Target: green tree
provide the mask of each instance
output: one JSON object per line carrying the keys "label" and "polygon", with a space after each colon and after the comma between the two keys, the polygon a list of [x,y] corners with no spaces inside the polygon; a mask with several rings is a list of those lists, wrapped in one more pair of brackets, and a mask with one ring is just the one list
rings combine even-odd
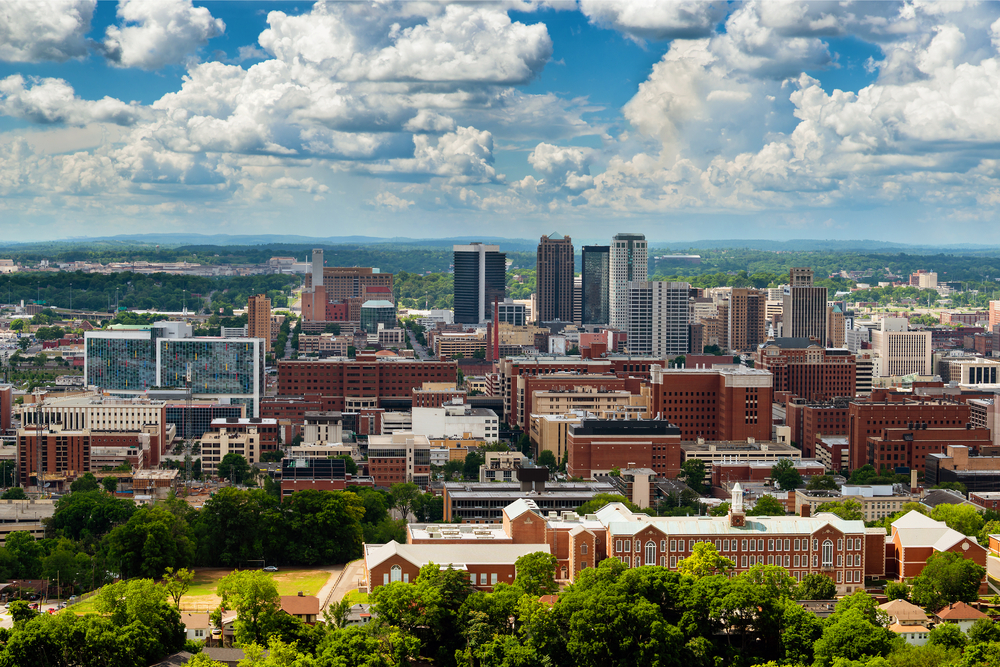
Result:
{"label": "green tree", "polygon": [[869,619],[861,609],[853,608],[831,616],[824,628],[821,636],[814,645],[815,667],[831,667],[840,660],[861,660],[867,657],[886,656],[902,644],[902,640],[897,638],[890,630]]}
{"label": "green tree", "polygon": [[537,465],[547,467],[551,473],[558,469],[558,463],[553,452],[549,450],[543,450],[538,454],[537,461]]}
{"label": "green tree", "polygon": [[238,644],[261,643],[265,641],[278,622],[278,615],[281,614],[280,597],[272,576],[260,570],[237,570],[223,578],[217,586],[217,592],[225,609],[235,610],[238,614],[235,626],[235,639]]}
{"label": "green tree", "polygon": [[784,506],[779,500],[768,494],[764,494],[757,499],[754,505],[750,510],[746,512],[748,516],[785,516],[787,512]]}
{"label": "green tree", "polygon": [[593,498],[582,505],[577,509],[577,513],[581,516],[594,513],[610,503],[623,503],[631,512],[642,512],[639,507],[620,494],[599,493],[595,495]]}
{"label": "green tree", "polygon": [[961,554],[950,552],[938,552],[931,555],[921,573],[913,581],[911,599],[917,605],[931,609],[937,609],[951,603],[960,601],[972,602],[978,599],[978,590],[987,570],[973,561],[964,558]]}
{"label": "green tree", "polygon": [[132,500],[120,499],[98,490],[95,485],[94,490],[74,492],[58,500],[50,525],[55,535],[68,537],[72,540],[95,541],[110,531],[114,526],[127,522],[136,509]]}
{"label": "green tree", "polygon": [[361,548],[363,537],[361,521],[365,514],[365,508],[360,498],[353,493],[340,491],[305,490],[297,492],[282,503],[283,518],[265,522],[269,534],[283,536],[284,548],[280,555],[287,563],[303,565],[316,565],[330,563],[344,563],[362,556]]}
{"label": "green tree", "polygon": [[677,477],[683,480],[689,487],[697,493],[702,493],[704,489],[704,480],[706,476],[705,462],[700,459],[689,459],[681,465],[681,470]]}
{"label": "green tree", "polygon": [[898,599],[909,600],[910,588],[907,584],[900,582],[888,582],[884,588],[884,592],[889,601]]}
{"label": "green tree", "polygon": [[93,491],[100,488],[99,482],[95,476],[92,473],[88,472],[71,482],[70,489],[72,493],[80,492]]}
{"label": "green tree", "polygon": [[967,632],[970,644],[979,644],[1000,642],[1000,624],[996,623],[992,618],[981,618],[976,620]]}
{"label": "green tree", "polygon": [[116,492],[118,483],[117,478],[112,476],[108,476],[103,479],[101,483],[105,491],[110,494],[114,494]]}
{"label": "green tree", "polygon": [[167,566],[162,578],[162,584],[174,601],[175,606],[179,608],[180,600],[189,589],[194,577],[195,573],[185,568],[180,568],[175,571],[173,567]]}
{"label": "green tree", "polygon": [[11,578],[22,579],[38,579],[42,571],[45,552],[44,547],[27,531],[13,531],[6,538],[4,549],[12,558],[15,565]]}
{"label": "green tree", "polygon": [[420,491],[416,484],[410,482],[393,484],[390,488],[390,497],[391,507],[398,510],[404,520],[408,520],[409,515],[413,507],[414,501],[419,496]]}
{"label": "green tree", "polygon": [[718,505],[709,509],[709,515],[719,517],[728,515],[730,508],[730,502],[723,502]]}
{"label": "green tree", "polygon": [[864,515],[863,506],[861,502],[853,498],[845,498],[844,500],[827,502],[817,506],[816,513],[831,513],[845,520],[864,520]]}
{"label": "green tree", "polygon": [[184,633],[179,611],[167,601],[167,591],[150,579],[133,579],[106,585],[100,590],[95,599],[95,608],[98,613],[106,616],[112,628],[120,634],[120,640],[127,646],[134,664],[148,664],[180,649],[184,642]]}
{"label": "green tree", "polygon": [[795,596],[796,600],[830,600],[835,598],[836,594],[836,586],[831,578],[825,575],[817,573],[812,573],[803,577],[801,583],[796,587]]}
{"label": "green tree", "polygon": [[730,559],[718,553],[714,545],[709,542],[700,542],[695,545],[691,555],[681,560],[678,564],[678,569],[681,573],[693,576],[697,578],[722,574],[727,574],[733,570],[736,564]]}
{"label": "green tree", "polygon": [[557,593],[559,588],[555,580],[557,560],[554,555],[542,552],[535,552],[519,557],[515,563],[515,569],[516,575],[514,585],[526,594],[536,596]]}
{"label": "green tree", "polygon": [[231,480],[235,484],[242,484],[248,477],[250,472],[250,468],[245,458],[237,453],[230,452],[224,456],[217,468],[217,476],[221,479]]}
{"label": "green tree", "polygon": [[4,491],[0,499],[7,500],[23,500],[27,499],[27,495],[22,487],[10,487]]}
{"label": "green tree", "polygon": [[467,480],[478,480],[480,467],[485,463],[485,459],[484,455],[471,449],[466,455],[463,467],[463,477]]}
{"label": "green tree", "polygon": [[782,491],[791,491],[803,485],[803,481],[801,475],[796,469],[794,465],[790,459],[784,458],[779,460],[772,466],[771,473],[771,477],[779,486]]}
{"label": "green tree", "polygon": [[932,510],[930,515],[933,519],[945,522],[948,527],[968,536],[977,536],[983,528],[985,523],[983,515],[974,505],[950,504],[944,503],[938,505]]}
{"label": "green tree", "polygon": [[968,638],[958,625],[954,623],[946,622],[938,625],[931,629],[928,640],[930,644],[943,647],[947,649],[963,649],[968,642]]}
{"label": "green tree", "polygon": [[133,514],[126,523],[113,529],[106,538],[106,546],[109,558],[119,566],[121,577],[132,577],[136,576],[158,579],[165,573],[167,567],[187,566],[193,562],[195,545],[187,521],[162,507],[154,506],[143,506]]}
{"label": "green tree", "polygon": [[348,454],[344,454],[336,457],[345,461],[346,469],[346,473],[353,475],[357,475],[358,471],[358,467],[352,456]]}
{"label": "green tree", "polygon": [[444,511],[443,502],[443,496],[436,495],[433,493],[423,493],[415,497],[413,504],[413,512],[418,522],[434,522],[442,520]]}

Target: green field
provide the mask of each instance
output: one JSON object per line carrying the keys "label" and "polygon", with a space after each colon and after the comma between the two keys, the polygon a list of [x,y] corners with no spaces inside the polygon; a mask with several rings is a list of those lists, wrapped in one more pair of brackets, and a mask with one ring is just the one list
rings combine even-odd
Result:
{"label": "green field", "polygon": [[344,597],[346,599],[351,603],[351,605],[362,603],[368,603],[369,597],[367,593],[362,593],[355,589],[348,592]]}

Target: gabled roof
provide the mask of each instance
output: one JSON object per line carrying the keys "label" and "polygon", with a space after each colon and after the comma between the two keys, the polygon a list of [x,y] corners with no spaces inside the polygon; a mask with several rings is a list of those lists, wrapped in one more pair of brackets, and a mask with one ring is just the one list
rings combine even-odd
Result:
{"label": "gabled roof", "polygon": [[181,612],[181,623],[188,629],[206,629],[212,627],[212,625],[208,613],[199,613]]}
{"label": "gabled roof", "polygon": [[943,522],[937,521],[914,510],[912,510],[892,524],[893,537],[897,536],[902,547],[931,547],[938,551],[945,551],[964,540],[968,539],[972,543],[978,545],[976,537],[968,537],[961,533],[950,528]]}
{"label": "gabled roof", "polygon": [[319,599],[314,596],[296,596],[281,596],[281,609],[291,615],[319,615]]}
{"label": "gabled roof", "polygon": [[936,616],[943,621],[952,621],[975,620],[988,617],[987,615],[964,602],[957,602],[949,605],[937,612]]}
{"label": "gabled roof", "polygon": [[429,563],[435,563],[444,567],[453,566],[461,570],[468,564],[513,564],[519,557],[536,552],[552,553],[548,544],[500,544],[490,541],[478,543],[458,544],[401,544],[395,541],[382,545],[365,544],[365,554],[366,566],[370,569],[380,564],[393,556],[398,555],[417,567],[421,567]]}
{"label": "gabled roof", "polygon": [[898,622],[926,622],[928,618],[925,612],[919,607],[905,600],[897,599],[878,606]]}
{"label": "gabled roof", "polygon": [[521,498],[504,507],[503,512],[507,515],[509,520],[512,520],[527,512],[531,512],[537,515],[542,516],[540,511],[534,500]]}
{"label": "gabled roof", "polygon": [[888,629],[893,632],[898,634],[907,633],[929,633],[930,629],[925,626],[917,624],[911,625],[903,625],[895,623],[890,625]]}

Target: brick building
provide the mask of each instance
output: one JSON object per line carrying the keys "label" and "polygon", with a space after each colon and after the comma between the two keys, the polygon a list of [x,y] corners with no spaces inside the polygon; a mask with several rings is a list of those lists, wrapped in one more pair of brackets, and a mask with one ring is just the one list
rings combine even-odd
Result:
{"label": "brick building", "polygon": [[[738,482],[742,484],[748,482],[763,482],[771,478],[771,472],[775,461],[759,461],[743,460],[741,461],[721,461],[712,463],[710,471],[712,486],[718,486],[724,488],[730,488],[732,484]],[[804,483],[812,476],[825,474],[825,468],[819,461],[791,458],[794,469],[802,476]]]}
{"label": "brick building", "polygon": [[911,511],[892,524],[890,536],[886,543],[885,563],[886,569],[886,578],[901,581],[909,580],[921,573],[929,557],[935,553],[944,552],[956,553],[966,559],[972,560],[985,568],[986,564],[987,549],[977,543],[976,537],[968,537],[957,531],[916,511]]}
{"label": "brick building", "polygon": [[390,435],[369,436],[368,453],[368,471],[377,486],[388,487],[396,483],[411,482],[422,488],[427,486],[430,480],[430,443],[427,437],[405,432],[397,432]]}
{"label": "brick building", "polygon": [[[924,482],[927,487],[952,482],[962,483],[970,494],[970,500],[976,502],[972,497],[975,492],[1000,492],[1000,457],[994,454],[974,456],[974,450],[962,445],[949,443],[944,452],[928,454],[925,461],[925,471]],[[992,454],[994,447],[979,445],[980,452],[988,451]]]}
{"label": "brick building", "polygon": [[854,397],[856,388],[856,368],[854,355],[845,349],[833,349],[814,343],[806,338],[777,338],[761,345],[754,352],[754,367],[768,370],[774,375],[773,386],[775,392],[788,392],[792,395],[812,401],[829,400],[836,397]]}
{"label": "brick building", "polygon": [[651,375],[652,405],[650,413],[675,425],[680,429],[682,440],[692,440],[699,437],[708,440],[746,440],[750,438],[767,442],[771,437],[773,389],[771,372],[743,367],[700,369],[665,369],[657,365],[653,367]]}
{"label": "brick building", "polygon": [[573,424],[568,427],[567,442],[568,457],[567,472],[571,477],[593,478],[594,474],[606,474],[614,468],[650,468],[660,475],[673,478],[680,472],[681,457],[680,444],[680,429],[666,421],[656,420],[608,420],[586,419],[579,424]]}
{"label": "brick building", "polygon": [[[970,420],[970,407],[965,403],[947,400],[915,400],[884,392],[874,392],[869,402],[854,401],[849,404],[848,434],[850,447],[850,468],[855,469],[867,463],[877,464],[869,458],[869,438],[880,438],[886,429],[896,429],[895,433],[887,439],[896,446],[902,446],[902,442],[895,442],[897,438],[901,438],[910,424],[926,424],[929,429],[963,429]],[[923,459],[926,454],[944,449],[922,450],[924,456],[920,456],[920,469],[923,469]],[[884,459],[887,465],[897,459]],[[880,455],[890,451],[879,448]],[[894,454],[900,453],[897,449]]]}
{"label": "brick building", "polygon": [[428,389],[414,388],[412,391],[412,408],[439,408],[455,399],[461,399],[464,403],[467,396],[467,391],[453,388],[449,389]]}
{"label": "brick building", "polygon": [[786,405],[786,423],[791,430],[790,441],[801,449],[803,457],[812,458],[818,456],[817,441],[820,436],[847,435],[849,428],[848,423],[849,401],[845,399],[818,403],[809,402],[804,399],[790,399]]}
{"label": "brick building", "polygon": [[988,430],[959,427],[959,426],[930,428],[925,424],[905,424],[901,427],[884,427],[879,435],[867,436],[867,459],[876,469],[906,467],[920,471],[924,471],[926,458],[930,454],[946,453],[951,445],[963,446],[977,451],[982,444],[991,444],[991,435]]}

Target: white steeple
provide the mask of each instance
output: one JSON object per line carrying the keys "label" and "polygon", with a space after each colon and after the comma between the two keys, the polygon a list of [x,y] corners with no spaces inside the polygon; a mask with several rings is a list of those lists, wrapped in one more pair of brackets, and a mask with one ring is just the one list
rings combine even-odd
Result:
{"label": "white steeple", "polygon": [[733,512],[744,512],[743,501],[743,491],[741,485],[737,482],[732,489],[731,505],[730,510]]}

